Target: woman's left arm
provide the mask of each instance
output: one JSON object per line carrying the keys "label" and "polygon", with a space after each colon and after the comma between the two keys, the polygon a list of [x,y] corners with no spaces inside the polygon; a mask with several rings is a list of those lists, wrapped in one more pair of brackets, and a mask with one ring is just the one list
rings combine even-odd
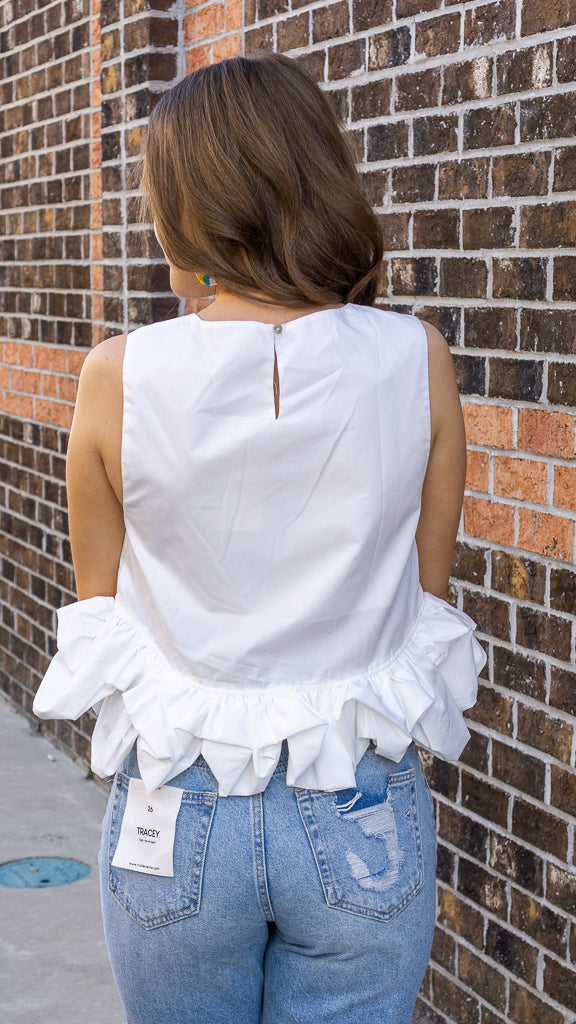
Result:
{"label": "woman's left arm", "polygon": [[103,341],[90,352],[82,368],[67,455],[67,482],[70,538],[79,601],[99,595],[112,596],[116,595],[118,570],[125,532],[122,502],[121,448],[122,426],[122,371],[126,337],[122,335]]}

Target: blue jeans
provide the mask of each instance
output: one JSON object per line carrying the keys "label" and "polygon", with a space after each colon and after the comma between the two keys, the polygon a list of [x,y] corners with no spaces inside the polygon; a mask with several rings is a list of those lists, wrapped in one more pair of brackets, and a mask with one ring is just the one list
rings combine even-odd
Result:
{"label": "blue jeans", "polygon": [[100,857],[101,891],[105,932],[112,968],[129,1024],[369,1024],[409,1024],[430,954],[435,918],[436,839],[431,796],[416,747],[412,744],[399,764],[380,757],[370,748],[357,766],[357,789],[328,793],[285,786],[287,751],[285,743],[280,762],[264,793],[255,796],[219,797],[215,778],[203,758],[169,783],[184,790],[176,831],[173,878],[154,876],[111,866],[126,802],[128,777],[140,777],[134,750],[116,776],[105,816]]}

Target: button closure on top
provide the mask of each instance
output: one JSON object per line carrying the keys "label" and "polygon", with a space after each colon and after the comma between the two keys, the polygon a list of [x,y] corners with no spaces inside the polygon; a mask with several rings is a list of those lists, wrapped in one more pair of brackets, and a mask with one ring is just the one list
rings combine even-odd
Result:
{"label": "button closure on top", "polygon": [[281,334],[283,329],[282,325],[278,324],[273,326],[274,332],[277,336]]}

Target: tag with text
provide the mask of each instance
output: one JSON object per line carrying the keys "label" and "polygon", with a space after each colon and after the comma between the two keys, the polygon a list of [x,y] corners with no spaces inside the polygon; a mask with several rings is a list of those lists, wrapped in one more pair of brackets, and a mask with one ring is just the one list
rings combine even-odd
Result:
{"label": "tag with text", "polygon": [[128,796],[123,818],[118,845],[112,862],[113,866],[155,875],[173,877],[173,855],[176,821],[180,808],[183,790],[168,786],[161,787],[148,795],[141,779],[130,778]]}

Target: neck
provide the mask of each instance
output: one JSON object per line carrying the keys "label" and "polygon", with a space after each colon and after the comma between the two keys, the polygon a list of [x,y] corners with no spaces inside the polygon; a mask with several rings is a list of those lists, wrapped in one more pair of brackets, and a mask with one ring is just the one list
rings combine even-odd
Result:
{"label": "neck", "polygon": [[282,322],[288,322],[299,317],[322,309],[339,308],[342,304],[321,305],[307,304],[300,306],[287,306],[280,304],[272,304],[240,296],[219,286],[214,300],[198,314],[204,321],[231,320],[253,320],[271,324]]}

